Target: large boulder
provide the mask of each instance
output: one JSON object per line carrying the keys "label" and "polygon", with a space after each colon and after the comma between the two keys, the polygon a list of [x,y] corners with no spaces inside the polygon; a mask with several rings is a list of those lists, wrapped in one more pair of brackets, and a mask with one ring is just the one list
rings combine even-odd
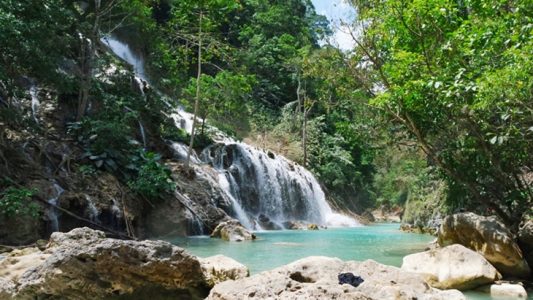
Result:
{"label": "large boulder", "polygon": [[438,241],[439,245],[444,246],[455,244],[460,244],[464,246],[480,253],[505,276],[520,277],[527,277],[530,273],[530,269],[519,247],[510,231],[500,222],[494,217],[485,217],[477,215],[473,213],[459,213],[445,218],[441,225],[438,236]]}
{"label": "large boulder", "polygon": [[[193,299],[202,298],[207,295],[210,284],[204,271],[209,269],[196,258],[180,248],[163,241],[127,241],[106,238],[103,232],[80,227],[67,233],[53,233],[48,246],[43,252],[36,249],[26,249],[24,253],[13,251],[0,261],[0,299],[19,299],[50,298],[73,299],[105,299],[117,297],[136,299],[145,299],[152,295],[156,295],[158,299]],[[213,266],[213,269],[222,270],[226,267]],[[232,273],[226,272],[226,278],[232,278]]]}
{"label": "large boulder", "polygon": [[408,272],[419,273],[423,275],[429,284],[433,287],[443,289],[452,289],[467,290],[493,282],[499,279],[500,275],[496,269],[481,255],[461,245],[453,245],[424,252],[412,254],[404,257],[401,269]]}
{"label": "large boulder", "polygon": [[[252,299],[360,299],[428,299],[439,300],[465,299],[461,292],[456,290],[442,291],[431,287],[426,283],[421,275],[402,271],[399,268],[383,265],[371,260],[362,262],[350,261],[345,262],[337,258],[319,257],[308,257],[278,268],[235,281],[226,281],[215,286],[211,291],[207,299],[213,300]],[[338,274],[350,272],[363,278],[364,282],[357,287],[346,284],[338,284]]]}
{"label": "large boulder", "polygon": [[533,266],[533,220],[527,220],[521,227],[518,234],[518,241],[525,258],[529,265],[529,266]]}
{"label": "large boulder", "polygon": [[212,257],[204,258],[200,258],[200,263],[206,280],[209,287],[212,287],[221,282],[228,280],[233,280],[245,278],[249,275],[249,271],[246,266],[236,261],[231,258],[221,255],[217,255]]}
{"label": "large boulder", "polygon": [[233,219],[228,221],[222,222],[214,229],[211,235],[212,238],[220,238],[227,241],[236,241],[238,242],[246,240],[253,240],[257,237],[252,233],[251,233],[244,227],[241,224],[238,220]]}

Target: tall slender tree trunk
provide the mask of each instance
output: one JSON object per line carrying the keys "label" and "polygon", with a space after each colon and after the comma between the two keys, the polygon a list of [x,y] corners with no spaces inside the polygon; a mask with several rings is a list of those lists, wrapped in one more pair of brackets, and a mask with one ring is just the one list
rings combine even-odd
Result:
{"label": "tall slender tree trunk", "polygon": [[199,20],[199,27],[198,38],[199,42],[198,51],[198,61],[196,86],[196,96],[194,108],[193,121],[189,146],[187,157],[185,164],[185,166],[188,170],[190,162],[190,158],[192,154],[194,143],[195,134],[195,130],[197,125],[197,116],[199,107],[199,103],[201,90],[200,86],[202,69],[202,29],[203,13],[201,10]]}
{"label": "tall slender tree trunk", "polygon": [[81,51],[80,60],[80,68],[81,72],[80,77],[81,77],[78,101],[77,121],[80,121],[83,116],[85,115],[88,104],[90,93],[94,59],[96,55],[96,41],[98,40],[100,28],[100,17],[101,0],[94,0],[95,8],[95,18],[92,30],[88,39],[80,34]]}
{"label": "tall slender tree trunk", "polygon": [[307,117],[308,111],[304,106],[303,121],[303,128],[302,132],[303,138],[302,136],[303,143],[302,141],[303,153],[303,166],[306,167],[307,167]]}

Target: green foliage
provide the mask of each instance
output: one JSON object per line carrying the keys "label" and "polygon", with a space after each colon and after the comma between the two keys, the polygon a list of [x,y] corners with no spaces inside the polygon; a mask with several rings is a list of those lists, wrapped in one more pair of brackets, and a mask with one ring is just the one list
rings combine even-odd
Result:
{"label": "green foliage", "polygon": [[[250,99],[252,87],[254,80],[253,76],[249,76],[237,74],[227,71],[220,71],[216,76],[202,75],[200,83],[201,85],[201,98],[198,115],[201,119],[205,120],[209,119],[209,121],[215,124],[228,124],[235,123],[247,117],[246,113],[248,112],[246,108],[247,102]],[[196,92],[196,79],[191,79],[188,86],[183,92],[188,104],[188,107],[192,109]],[[203,123],[201,130],[203,133],[204,127]]]}
{"label": "green foliage", "polygon": [[530,60],[533,47],[530,1],[495,2],[438,0],[405,2],[400,0],[374,3],[358,0],[360,16],[368,24],[355,56],[371,61],[373,82],[368,84],[383,86],[383,91],[373,99],[373,104],[381,108],[394,122],[402,125],[419,143],[455,192],[449,194],[463,199],[450,199],[451,203],[463,203],[469,208],[485,207],[496,213],[508,224],[517,225],[525,211],[533,205],[531,183],[524,179],[524,175],[532,171],[532,110],[533,65]]}
{"label": "green foliage", "polygon": [[141,158],[134,161],[135,167],[138,171],[138,176],[134,179],[128,182],[129,187],[135,192],[147,198],[159,198],[162,194],[174,192],[175,184],[170,177],[170,171],[163,165],[159,162],[161,157],[159,155],[152,152],[144,152],[138,157]]}
{"label": "green foliage", "polygon": [[39,217],[39,208],[37,204],[33,203],[31,198],[36,191],[25,188],[19,188],[9,187],[3,191],[0,195],[0,213],[4,216],[8,218],[23,216],[29,216],[35,218]]}
{"label": "green foliage", "polygon": [[0,2],[0,49],[0,81],[6,83],[8,89],[13,89],[15,84],[14,79],[18,76],[37,76],[48,82],[64,77],[58,71],[57,66],[64,54],[68,52],[68,46],[72,41],[71,28],[75,22],[74,13],[65,6],[63,1],[55,0],[32,1],[28,0],[7,0]]}

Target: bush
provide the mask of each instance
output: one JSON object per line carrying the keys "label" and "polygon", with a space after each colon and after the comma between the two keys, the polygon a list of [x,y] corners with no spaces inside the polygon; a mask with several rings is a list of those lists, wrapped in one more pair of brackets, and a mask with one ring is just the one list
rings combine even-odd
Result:
{"label": "bush", "polygon": [[147,198],[158,198],[160,194],[172,192],[175,188],[175,184],[170,177],[170,170],[160,163],[159,164],[160,156],[152,152],[146,152],[141,155],[142,160],[139,163],[138,174],[135,179],[128,182],[129,187],[135,192]]}
{"label": "bush", "polygon": [[37,204],[31,202],[31,198],[35,191],[30,189],[22,188],[16,188],[10,187],[0,194],[3,196],[0,200],[0,213],[9,218],[19,216],[30,216],[36,219],[39,215],[39,208]]}

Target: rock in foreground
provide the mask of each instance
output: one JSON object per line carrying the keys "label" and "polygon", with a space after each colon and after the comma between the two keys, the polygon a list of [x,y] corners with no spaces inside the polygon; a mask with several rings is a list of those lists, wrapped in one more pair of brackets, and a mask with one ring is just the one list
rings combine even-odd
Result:
{"label": "rock in foreground", "polygon": [[490,286],[490,294],[492,298],[499,299],[527,299],[527,293],[525,289],[522,285],[518,284],[503,283],[501,284],[494,284]]}
{"label": "rock in foreground", "polygon": [[211,235],[212,238],[220,238],[227,241],[238,241],[238,242],[246,240],[253,240],[257,237],[248,231],[247,229],[243,227],[239,221],[232,219],[233,220],[226,221],[219,224],[213,231]]}
{"label": "rock in foreground", "polygon": [[221,282],[228,280],[232,280],[241,279],[247,277],[249,274],[248,268],[242,264],[236,261],[231,258],[221,255],[216,255],[211,257],[205,258],[200,258],[200,260],[203,272],[208,285],[211,287]]}
{"label": "rock in foreground", "polygon": [[408,272],[421,273],[430,285],[436,288],[445,289],[456,289],[465,290],[470,289],[487,284],[499,279],[500,275],[494,267],[481,255],[461,245],[457,244],[424,252],[412,254],[404,257],[401,269]]}
{"label": "rock in foreground", "polygon": [[473,213],[459,213],[445,218],[440,228],[438,239],[439,245],[444,246],[455,244],[460,244],[481,254],[495,267],[505,276],[527,277],[530,273],[530,269],[519,247],[515,241],[510,231],[500,222],[494,217],[485,217],[477,215]]}
{"label": "rock in foreground", "polygon": [[[308,257],[279,268],[235,281],[227,281],[217,285],[213,288],[207,299],[214,300],[255,299],[359,299],[421,299],[444,300],[465,299],[461,292],[454,290],[442,291],[431,287],[426,283],[421,275],[405,272],[395,267],[383,265],[371,260],[361,262],[349,261],[345,262],[337,258],[319,257]],[[363,278],[364,282],[356,288],[350,285],[338,283],[338,274],[350,272]]]}
{"label": "rock in foreground", "polygon": [[[48,246],[44,251],[32,250],[27,253],[12,253],[0,262],[0,298],[31,299],[56,299],[108,299],[118,297],[133,299],[146,299],[154,296],[158,299],[200,299],[207,295],[210,284],[202,270],[206,269],[199,259],[189,254],[182,249],[162,241],[127,241],[106,238],[103,232],[84,228],[77,228],[68,233],[53,233]],[[220,266],[215,268],[224,274],[226,266]],[[232,272],[226,272],[226,278],[231,277]]]}

